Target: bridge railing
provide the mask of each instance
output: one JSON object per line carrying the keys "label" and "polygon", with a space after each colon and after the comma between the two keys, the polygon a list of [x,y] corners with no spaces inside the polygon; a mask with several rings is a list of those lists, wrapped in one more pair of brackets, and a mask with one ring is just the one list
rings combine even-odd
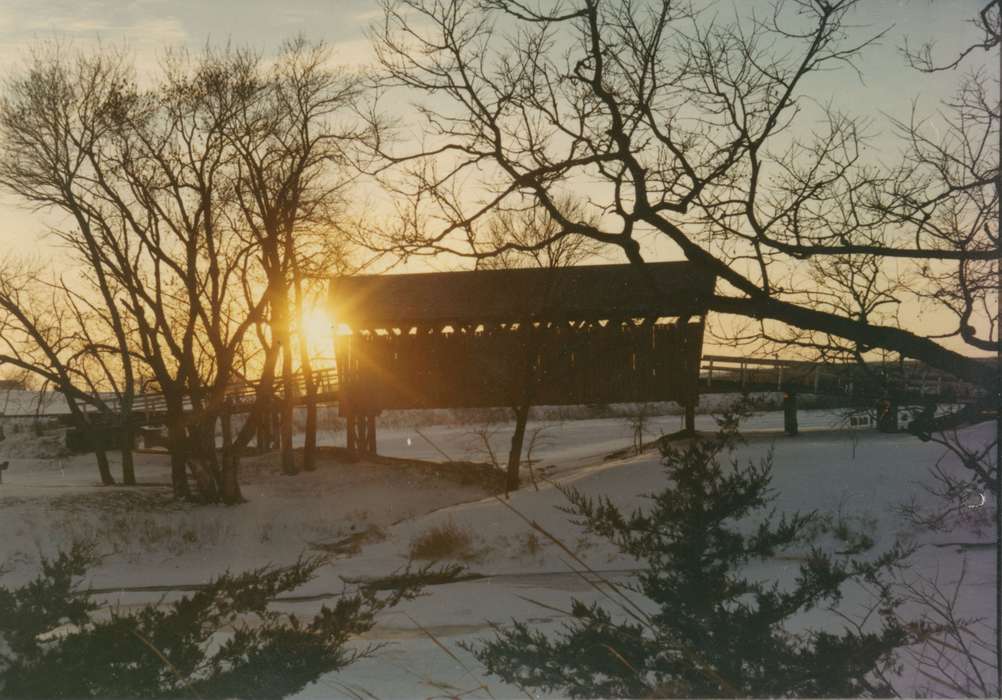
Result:
{"label": "bridge railing", "polygon": [[[231,409],[238,410],[249,408],[255,402],[260,382],[242,382],[233,384],[227,388],[225,398]],[[132,403],[132,413],[144,415],[148,418],[165,414],[168,408],[165,396],[161,393],[149,393],[135,396]],[[314,370],[312,374],[318,399],[322,401],[331,399],[336,395],[338,388],[337,372],[335,368]],[[306,399],[306,377],[301,371],[294,375],[292,386],[292,395],[298,399]],[[273,383],[274,397],[279,400],[284,397],[285,386],[281,378],[277,378]],[[121,409],[121,403],[118,397],[105,397],[105,403],[111,412],[118,413]],[[184,411],[191,411],[191,401],[186,398],[184,404]],[[93,407],[92,412],[98,411]]]}
{"label": "bridge railing", "polygon": [[845,390],[844,373],[823,364],[806,361],[737,357],[717,355],[704,355],[701,367],[700,380],[705,387],[713,388],[715,383],[719,387],[759,388],[768,387],[780,391],[789,386],[796,386],[805,390],[809,389],[815,392],[836,390],[840,393]]}
{"label": "bridge railing", "polygon": [[[713,355],[703,355],[700,376],[701,385],[709,390],[738,389],[776,390],[796,389],[803,392],[848,395],[868,395],[880,393],[885,386],[892,386],[898,393],[911,397],[949,398],[959,400],[973,399],[979,395],[977,387],[958,380],[946,373],[915,362],[876,364],[870,365],[865,369],[856,363],[824,363],[807,361]],[[874,383],[874,375],[881,377],[883,382],[878,388]]]}

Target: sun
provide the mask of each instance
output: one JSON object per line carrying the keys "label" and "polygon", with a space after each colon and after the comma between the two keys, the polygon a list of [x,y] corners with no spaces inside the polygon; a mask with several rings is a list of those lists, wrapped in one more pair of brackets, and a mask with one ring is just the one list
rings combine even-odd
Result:
{"label": "sun", "polygon": [[327,337],[331,337],[333,333],[333,320],[327,312],[320,308],[312,308],[304,312],[302,321],[304,329],[307,335],[311,340],[320,339]]}
{"label": "sun", "polygon": [[334,325],[333,320],[327,311],[319,306],[304,311],[301,320],[301,328],[305,336],[309,350],[310,356],[314,358],[331,356],[333,352],[334,332]]}

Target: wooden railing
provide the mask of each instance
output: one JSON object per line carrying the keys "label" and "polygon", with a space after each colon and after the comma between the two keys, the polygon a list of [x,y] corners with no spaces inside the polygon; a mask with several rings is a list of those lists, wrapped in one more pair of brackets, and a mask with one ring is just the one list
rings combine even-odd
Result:
{"label": "wooden railing", "polygon": [[[240,382],[227,388],[225,399],[232,412],[240,413],[250,409],[256,399],[259,382]],[[135,396],[132,403],[132,413],[144,416],[148,421],[167,412],[167,401],[162,393],[149,393]],[[317,399],[321,402],[329,402],[337,399],[338,381],[336,368],[313,370],[313,378],[316,388]],[[300,372],[295,374],[292,386],[292,392],[298,403],[306,402],[306,376]],[[104,401],[111,413],[120,413],[121,402],[118,397],[107,397]],[[284,398],[285,384],[279,377],[274,381],[273,388],[274,396],[278,399]],[[186,411],[191,409],[190,401],[186,399],[184,407]]]}
{"label": "wooden railing", "polygon": [[742,390],[795,390],[812,393],[865,396],[878,395],[888,386],[898,393],[911,397],[951,397],[961,400],[977,398],[979,390],[973,385],[957,380],[948,374],[916,362],[876,364],[864,368],[854,363],[823,363],[806,361],[712,355],[704,355],[701,363],[700,380],[701,392],[712,392]]}
{"label": "wooden railing", "polygon": [[[948,374],[915,362],[874,364],[865,369],[854,363],[825,363],[805,361],[718,355],[704,355],[701,359],[699,383],[701,393],[715,393],[739,391],[775,391],[794,390],[799,392],[877,398],[889,387],[902,398],[917,401],[926,398],[966,402],[981,398],[984,393],[973,385],[957,380]],[[133,401],[132,414],[148,422],[164,415],[167,409],[166,399],[159,392],[137,395]],[[249,381],[232,385],[225,393],[232,412],[247,412],[256,400],[258,382]],[[336,368],[313,371],[317,387],[317,398],[320,403],[332,403],[338,400],[339,383]],[[293,384],[293,394],[300,405],[305,402],[305,377],[297,372]],[[120,413],[120,404],[116,397],[104,396],[104,401],[110,414]],[[284,391],[283,381],[274,381],[274,397],[282,398]]]}

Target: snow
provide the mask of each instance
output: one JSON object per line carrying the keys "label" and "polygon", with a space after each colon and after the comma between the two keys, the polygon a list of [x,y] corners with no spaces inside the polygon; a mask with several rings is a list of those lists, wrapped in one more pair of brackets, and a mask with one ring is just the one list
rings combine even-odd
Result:
{"label": "snow", "polygon": [[44,392],[25,390],[7,389],[9,390],[0,390],[0,417],[5,416],[64,415],[69,414],[69,408],[64,397],[61,393],[48,391]]}
{"label": "snow", "polygon": [[[425,595],[380,616],[377,626],[359,642],[390,642],[376,655],[304,688],[298,698],[349,697],[355,687],[381,698],[450,696],[471,691],[463,697],[520,697],[524,694],[489,677],[460,645],[489,637],[489,623],[528,618],[543,629],[556,629],[572,595],[590,601],[600,598],[594,587],[575,571],[569,554],[540,536],[533,547],[529,519],[552,533],[606,580],[627,581],[636,563],[604,544],[585,539],[558,508],[565,500],[555,484],[568,485],[626,506],[642,505],[641,494],[663,488],[664,478],[656,451],[612,459],[605,457],[632,445],[631,426],[621,417],[530,423],[547,429],[537,451],[538,490],[529,483],[505,502],[477,486],[461,484],[423,466],[338,462],[333,453],[323,453],[317,472],[290,477],[279,475],[275,453],[248,458],[243,461],[242,484],[248,503],[237,507],[175,505],[169,498],[169,466],[164,455],[140,454],[136,464],[142,488],[99,487],[92,457],[55,455],[50,448],[31,458],[27,438],[0,446],[0,460],[11,460],[0,487],[0,558],[14,568],[3,581],[7,585],[34,575],[39,552],[47,552],[77,536],[91,534],[105,544],[105,556],[84,585],[111,591],[100,594],[106,604],[128,606],[171,599],[181,593],[161,590],[166,587],[200,583],[224,571],[291,562],[305,550],[356,534],[363,541],[357,554],[340,554],[297,594],[311,599],[275,605],[306,616],[344,588],[343,578],[382,576],[405,566],[411,540],[433,526],[450,522],[473,533],[475,554],[465,565],[485,578],[428,588]],[[940,447],[906,435],[847,429],[839,411],[800,411],[800,436],[783,436],[781,412],[760,413],[742,425],[748,441],[737,450],[738,459],[759,459],[772,450],[778,511],[837,511],[864,524],[880,551],[900,538],[917,545],[908,576],[937,576],[944,585],[956,580],[966,560],[966,578],[959,598],[961,615],[989,616],[993,603],[993,553],[991,548],[966,549],[940,544],[990,540],[990,531],[934,533],[914,528],[895,508],[913,498],[928,502],[928,470],[941,461],[945,469],[959,469]],[[415,460],[485,459],[474,424],[407,425],[402,419],[379,431],[380,453]],[[796,573],[797,559],[779,558],[750,566],[750,574],[784,580]],[[653,416],[647,431],[648,439],[680,429],[679,415]],[[488,426],[495,452],[504,456],[513,426],[502,422]],[[923,681],[907,666],[898,682],[904,696],[921,691]],[[992,425],[969,428],[961,436],[968,444],[992,441]],[[869,595],[860,589],[849,594],[842,609],[857,613]],[[712,416],[697,416],[698,430],[714,430]],[[324,433],[321,445],[340,444],[344,434]],[[823,626],[833,621],[814,615],[797,623]],[[159,590],[121,590],[155,585]]]}

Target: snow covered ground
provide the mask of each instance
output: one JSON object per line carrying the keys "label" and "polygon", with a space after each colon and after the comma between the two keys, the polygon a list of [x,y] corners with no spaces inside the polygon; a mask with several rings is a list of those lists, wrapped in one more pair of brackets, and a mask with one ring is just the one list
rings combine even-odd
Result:
{"label": "snow covered ground", "polygon": [[[298,593],[311,600],[279,604],[307,615],[343,588],[342,578],[385,575],[405,565],[412,540],[432,527],[450,522],[473,533],[474,546],[466,565],[485,578],[428,588],[425,596],[385,613],[367,640],[391,643],[378,654],[304,688],[299,697],[450,697],[470,690],[464,697],[523,697],[523,693],[487,677],[460,644],[489,637],[488,621],[530,619],[543,628],[558,626],[571,594],[590,602],[597,592],[575,572],[562,549],[538,536],[511,508],[555,534],[591,567],[614,580],[626,580],[635,563],[602,543],[584,538],[559,509],[564,497],[548,481],[526,486],[504,503],[477,487],[418,466],[338,463],[330,453],[323,456],[317,472],[291,477],[280,476],[274,454],[245,459],[241,483],[248,503],[234,508],[179,506],[169,500],[169,469],[164,455],[141,455],[138,466],[141,488],[101,488],[90,456],[65,457],[51,445],[31,457],[25,436],[0,444],[0,461],[11,460],[0,487],[0,557],[15,567],[3,583],[26,579],[34,572],[38,555],[83,534],[105,542],[106,556],[85,585],[115,592],[100,594],[110,604],[133,605],[160,600],[171,586],[199,583],[222,571],[292,561],[301,553],[357,534],[360,550],[338,556]],[[936,576],[948,586],[967,568],[959,600],[962,615],[989,617],[992,611],[993,555],[991,547],[963,548],[949,543],[992,541],[988,508],[974,513],[969,531],[936,534],[914,528],[895,510],[899,504],[929,498],[922,488],[933,465],[958,469],[942,448],[907,435],[845,430],[838,412],[801,411],[801,436],[783,436],[781,412],[758,414],[742,426],[748,442],[737,450],[739,459],[757,459],[772,450],[778,510],[837,512],[866,528],[880,551],[900,537],[917,545],[910,575]],[[605,459],[631,444],[631,428],[622,417],[544,423],[536,453],[538,474],[627,506],[643,504],[640,495],[664,487],[658,453]],[[381,428],[379,442],[382,454],[422,460],[484,459],[482,438],[474,424]],[[787,557],[755,565],[754,574],[787,581],[799,563]],[[680,429],[679,416],[660,416],[649,421],[648,439]],[[486,428],[495,450],[504,455],[512,426],[498,423]],[[906,669],[899,680],[901,694],[914,695],[924,687],[913,669]],[[991,425],[969,429],[962,437],[972,444],[993,440]],[[856,590],[842,605],[849,614],[860,612],[868,594]],[[710,416],[697,417],[698,430],[715,428]],[[344,436],[325,433],[320,444],[338,444]],[[802,625],[834,624],[832,619],[799,619]]]}

